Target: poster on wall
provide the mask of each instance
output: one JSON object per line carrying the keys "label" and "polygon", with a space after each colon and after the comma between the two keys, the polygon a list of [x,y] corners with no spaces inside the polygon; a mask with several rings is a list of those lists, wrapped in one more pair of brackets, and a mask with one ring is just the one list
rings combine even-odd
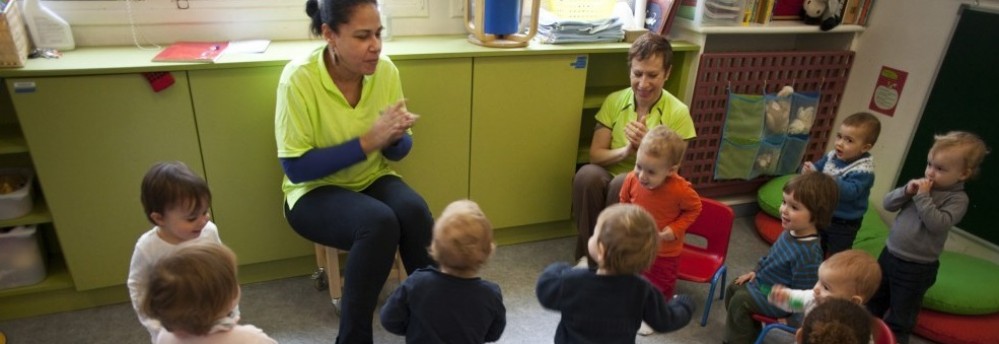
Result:
{"label": "poster on wall", "polygon": [[885,66],[883,66],[877,79],[874,91],[869,105],[869,109],[889,116],[893,116],[901,93],[907,77],[907,72]]}

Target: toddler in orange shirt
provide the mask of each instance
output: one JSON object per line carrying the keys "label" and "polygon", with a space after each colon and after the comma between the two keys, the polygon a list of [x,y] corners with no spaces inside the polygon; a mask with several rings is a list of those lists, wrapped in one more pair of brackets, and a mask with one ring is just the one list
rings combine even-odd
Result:
{"label": "toddler in orange shirt", "polygon": [[[664,126],[657,126],[646,134],[637,150],[635,168],[626,177],[620,193],[620,202],[636,204],[648,211],[654,217],[659,233],[660,247],[652,266],[642,274],[660,290],[666,300],[672,298],[675,289],[679,258],[683,246],[686,229],[694,222],[701,212],[701,200],[689,182],[677,173],[679,169],[687,144],[677,133]],[[646,335],[652,333],[651,329],[644,324],[638,334]]]}

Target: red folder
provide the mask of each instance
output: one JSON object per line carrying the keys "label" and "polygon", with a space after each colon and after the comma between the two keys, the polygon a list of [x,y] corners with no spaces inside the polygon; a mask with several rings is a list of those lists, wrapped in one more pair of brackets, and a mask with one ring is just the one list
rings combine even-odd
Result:
{"label": "red folder", "polygon": [[169,46],[163,50],[153,58],[152,62],[192,62],[213,63],[219,58],[228,45],[228,42],[177,42]]}

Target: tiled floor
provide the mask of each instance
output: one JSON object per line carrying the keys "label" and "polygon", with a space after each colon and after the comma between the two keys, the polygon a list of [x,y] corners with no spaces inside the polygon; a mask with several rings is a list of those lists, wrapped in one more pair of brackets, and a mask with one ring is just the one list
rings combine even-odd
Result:
{"label": "tiled floor", "polygon": [[[560,314],[542,309],[535,300],[534,287],[537,276],[545,266],[557,261],[571,261],[575,238],[566,238],[533,243],[500,247],[483,273],[484,278],[497,282],[502,288],[507,311],[508,325],[499,343],[551,343]],[[244,323],[255,324],[281,343],[331,343],[336,335],[337,317],[329,303],[328,293],[316,291],[307,277],[301,277],[243,286],[243,298],[240,305]],[[0,322],[0,330],[6,333],[9,344],[50,343],[148,343],[148,335],[137,321],[129,304],[118,304],[79,311]],[[766,253],[768,246],[755,234],[751,218],[737,218],[733,234],[728,258],[729,280],[751,269],[759,257]],[[696,319],[684,329],[671,333],[638,338],[636,343],[720,343],[723,335],[725,311],[722,302],[714,302],[706,328],[699,326]],[[691,295],[699,302],[696,317],[700,318],[708,285],[679,281],[677,292]],[[375,343],[404,343],[404,339],[386,332],[375,324]],[[917,344],[929,342],[914,337],[911,343]]]}

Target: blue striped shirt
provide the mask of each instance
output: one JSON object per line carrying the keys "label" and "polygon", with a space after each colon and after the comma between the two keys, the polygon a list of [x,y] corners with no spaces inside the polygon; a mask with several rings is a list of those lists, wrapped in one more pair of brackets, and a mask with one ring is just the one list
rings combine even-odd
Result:
{"label": "blue striped shirt", "polygon": [[766,315],[774,317],[787,317],[788,313],[769,303],[767,299],[769,289],[775,284],[780,284],[793,289],[812,289],[818,280],[817,271],[823,259],[823,253],[818,235],[799,237],[792,236],[789,231],[784,231],[769,250],[768,254],[760,259],[756,271],[756,277],[747,288],[758,306]]}

